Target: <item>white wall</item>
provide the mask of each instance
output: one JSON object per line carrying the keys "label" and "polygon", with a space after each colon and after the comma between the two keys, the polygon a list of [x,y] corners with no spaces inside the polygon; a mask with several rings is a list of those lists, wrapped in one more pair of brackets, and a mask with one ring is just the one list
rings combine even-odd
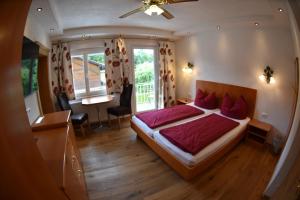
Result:
{"label": "white wall", "polygon": [[[297,106],[295,116],[291,130],[287,141],[285,147],[277,164],[275,170],[271,179],[264,193],[266,196],[272,197],[274,193],[282,183],[287,175],[288,175],[289,171],[293,165],[299,154],[300,150],[300,125],[299,127],[300,121],[300,94],[299,92]],[[291,11],[291,8],[289,7],[290,13],[289,17],[290,17],[291,28],[296,56],[300,59],[300,27],[298,27],[295,17]],[[300,89],[300,84],[299,87]]]}
{"label": "white wall", "polygon": [[[128,54],[129,62],[133,67],[132,56],[133,58],[132,52],[134,47],[157,47],[157,43],[158,44],[156,40],[138,39],[126,39],[127,52]],[[90,40],[74,41],[69,43],[70,45],[71,52],[80,49],[105,48],[104,47],[104,39],[94,39]],[[89,106],[89,107],[81,105],[81,101],[73,101],[75,102],[71,102],[72,109],[76,112],[87,112],[91,121],[92,122],[96,122],[98,118],[95,106]],[[100,111],[101,120],[106,120],[107,118],[106,108],[111,106],[118,105],[119,103],[119,97],[117,94],[116,97],[113,102],[108,103],[103,105],[99,105]],[[134,101],[134,90],[133,92],[132,101]]]}
{"label": "white wall", "polygon": [[[292,88],[295,83],[294,64],[294,53],[292,37],[289,29],[280,29],[259,27],[261,28],[236,29],[232,28],[227,30],[203,32],[193,36],[182,39],[176,42],[177,66],[177,97],[195,96],[195,80],[207,80],[238,85],[257,89],[258,93],[255,117],[264,121],[271,123],[274,127],[274,132],[285,136],[287,131],[292,106],[293,92]],[[274,69],[275,73],[276,84],[270,85],[260,81],[258,78],[263,72],[265,65],[269,65]],[[182,72],[182,68],[186,65],[188,61],[195,65],[193,73],[189,75]],[[268,117],[263,117],[261,113],[267,113]]]}
{"label": "white wall", "polygon": [[[33,17],[28,16],[27,19],[25,28],[24,35],[25,36],[35,42],[39,42],[40,43],[44,46],[50,49],[51,45],[48,34],[45,32],[41,25],[36,22]],[[41,115],[41,110],[39,104],[39,97],[37,92],[34,93],[24,98],[27,113],[30,124],[39,116]]]}
{"label": "white wall", "polygon": [[48,34],[43,27],[43,26],[38,23],[35,18],[29,15],[27,18],[26,23],[25,29],[24,31],[24,35],[33,41],[37,41],[47,48],[51,49],[51,42]]}

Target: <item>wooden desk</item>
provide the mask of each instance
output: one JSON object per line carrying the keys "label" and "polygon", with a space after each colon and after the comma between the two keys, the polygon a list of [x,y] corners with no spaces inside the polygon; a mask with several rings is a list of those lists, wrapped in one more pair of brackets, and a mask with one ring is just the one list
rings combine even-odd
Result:
{"label": "wooden desk", "polygon": [[97,112],[99,124],[99,127],[102,127],[100,116],[100,109],[98,105],[101,104],[107,103],[113,101],[114,97],[115,96],[109,95],[104,96],[92,97],[82,99],[82,105],[91,106],[91,105],[95,105]]}

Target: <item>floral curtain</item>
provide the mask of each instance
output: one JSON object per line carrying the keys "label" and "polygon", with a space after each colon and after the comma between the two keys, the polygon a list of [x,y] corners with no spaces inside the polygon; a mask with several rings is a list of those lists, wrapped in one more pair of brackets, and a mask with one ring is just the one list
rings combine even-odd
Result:
{"label": "floral curtain", "polygon": [[72,66],[71,61],[71,57],[69,47],[70,46],[66,43],[57,43],[59,44],[54,44],[52,45],[51,56],[51,68],[52,88],[53,94],[56,95],[61,92],[65,92],[67,95],[69,99],[74,99],[75,97],[73,85]]}
{"label": "floral curtain", "polygon": [[129,65],[129,61],[127,53],[126,45],[124,40],[119,38],[120,39],[116,39],[106,40],[104,46],[105,44],[105,53],[106,59],[105,57],[106,71],[106,80],[107,94],[111,94],[115,92],[121,92],[122,90],[123,84],[133,83],[133,79],[132,72],[133,74],[132,67]]}
{"label": "floral curtain", "polygon": [[175,100],[175,47],[174,43],[168,42],[159,42],[159,66],[160,70],[159,79],[159,92],[158,107],[161,108],[169,107],[175,105],[176,101]]}

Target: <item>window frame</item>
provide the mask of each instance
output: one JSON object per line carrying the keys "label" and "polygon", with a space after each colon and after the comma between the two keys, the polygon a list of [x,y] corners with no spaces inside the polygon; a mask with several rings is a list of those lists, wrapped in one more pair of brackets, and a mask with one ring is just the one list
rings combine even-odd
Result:
{"label": "window frame", "polygon": [[[78,95],[77,96],[75,92],[75,97],[76,99],[80,99],[88,97],[99,96],[103,96],[107,95],[107,90],[100,90],[100,92],[91,92],[90,89],[89,83],[88,64],[88,55],[91,54],[104,53],[105,55],[105,49],[103,48],[89,48],[87,49],[80,49],[72,50],[71,53],[71,58],[77,56],[83,56],[83,64],[84,72],[85,84],[86,92]],[[104,55],[104,59],[105,61],[105,57]],[[72,72],[73,74],[73,70],[72,68]],[[74,79],[73,80],[74,82]]]}

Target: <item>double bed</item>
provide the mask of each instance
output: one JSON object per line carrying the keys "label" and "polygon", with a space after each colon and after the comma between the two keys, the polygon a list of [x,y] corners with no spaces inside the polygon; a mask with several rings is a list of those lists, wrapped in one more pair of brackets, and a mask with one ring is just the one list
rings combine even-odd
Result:
{"label": "double bed", "polygon": [[[190,117],[180,118],[158,126],[152,126],[146,123],[138,117],[134,116],[131,121],[131,126],[136,132],[139,137],[171,167],[185,179],[189,180],[202,172],[219,159],[227,152],[230,150],[244,137],[248,122],[249,122],[253,115],[255,107],[256,94],[256,90],[249,88],[213,82],[197,80],[196,83],[196,89],[200,89],[209,92],[214,92],[220,103],[224,95],[227,93],[236,98],[243,96],[246,100],[248,104],[248,117],[242,120],[235,119],[222,115],[220,109],[216,109],[210,110],[198,107],[191,103],[186,106],[193,107],[193,113],[197,109],[199,109],[199,113],[195,114]],[[171,133],[186,126],[187,132],[189,132],[188,124],[192,127],[196,125],[196,122],[200,123],[210,117],[214,117],[222,120],[229,121],[235,125],[228,131],[202,148],[199,152],[189,152],[176,145],[167,138],[165,132]],[[212,126],[218,127],[217,124]]]}

